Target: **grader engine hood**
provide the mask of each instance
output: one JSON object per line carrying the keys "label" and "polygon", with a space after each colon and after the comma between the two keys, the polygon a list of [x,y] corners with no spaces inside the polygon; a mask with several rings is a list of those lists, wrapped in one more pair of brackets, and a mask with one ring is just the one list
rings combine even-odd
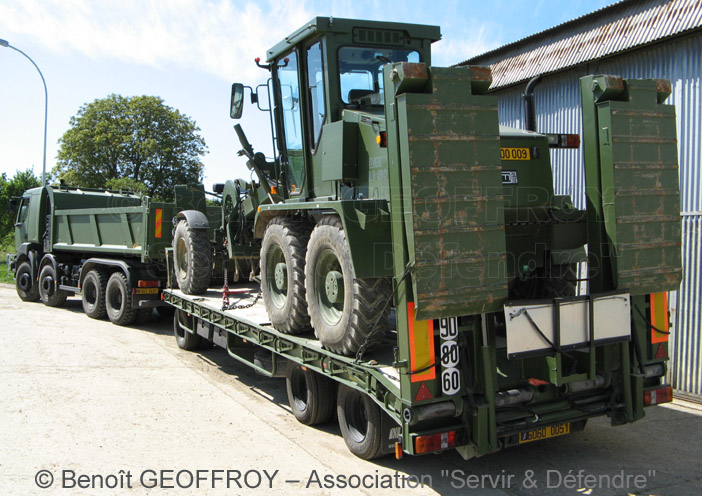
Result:
{"label": "grader engine hood", "polygon": [[485,95],[491,80],[489,68],[428,68],[423,64],[400,63],[384,67],[384,73],[390,167],[400,167],[401,174],[405,233],[408,245],[409,263],[413,265],[412,280],[418,320],[499,311],[507,296],[508,284],[505,268],[506,251],[498,118],[496,98]]}

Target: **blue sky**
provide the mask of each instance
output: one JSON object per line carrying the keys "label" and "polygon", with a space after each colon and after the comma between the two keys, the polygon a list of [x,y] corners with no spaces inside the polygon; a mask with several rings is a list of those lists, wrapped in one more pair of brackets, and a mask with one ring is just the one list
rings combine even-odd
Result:
{"label": "blue sky", "polygon": [[[0,0],[0,37],[31,56],[45,76],[49,94],[47,146],[47,172],[56,165],[57,141],[69,127],[69,120],[83,104],[114,93],[126,96],[156,95],[197,122],[210,151],[204,157],[206,185],[249,175],[242,159],[236,156],[238,145],[228,114],[230,86],[234,81],[253,86],[265,82],[267,73],[255,66],[253,59],[258,56],[264,59],[266,50],[310,19],[318,15],[440,25],[443,39],[433,45],[434,65],[450,65],[616,2],[609,0],[522,0],[462,1],[297,0],[293,2],[270,0]],[[17,171],[33,167],[37,176],[42,172],[44,96],[41,80],[33,65],[16,51],[0,47],[0,171],[12,176]],[[245,108],[241,123],[255,149],[271,155],[268,116],[250,105]]]}

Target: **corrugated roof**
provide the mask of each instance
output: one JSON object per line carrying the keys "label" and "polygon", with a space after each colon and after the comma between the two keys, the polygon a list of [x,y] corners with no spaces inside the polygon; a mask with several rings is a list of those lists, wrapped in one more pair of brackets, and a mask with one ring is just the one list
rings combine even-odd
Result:
{"label": "corrugated roof", "polygon": [[702,29],[702,0],[626,0],[550,29],[467,60],[456,65],[491,65],[493,80],[491,88],[503,87],[527,80],[537,75],[554,72],[692,31]]}

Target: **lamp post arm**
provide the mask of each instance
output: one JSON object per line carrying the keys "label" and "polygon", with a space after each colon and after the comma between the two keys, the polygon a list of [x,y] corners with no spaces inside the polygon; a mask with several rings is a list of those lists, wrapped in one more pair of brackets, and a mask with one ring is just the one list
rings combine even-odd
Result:
{"label": "lamp post arm", "polygon": [[43,167],[42,170],[42,187],[46,187],[46,159],[47,137],[48,109],[48,91],[44,76],[39,68],[32,58],[21,50],[11,45],[4,40],[0,40],[2,46],[13,49],[21,54],[29,60],[39,73],[44,87],[45,95],[45,108],[44,131]]}

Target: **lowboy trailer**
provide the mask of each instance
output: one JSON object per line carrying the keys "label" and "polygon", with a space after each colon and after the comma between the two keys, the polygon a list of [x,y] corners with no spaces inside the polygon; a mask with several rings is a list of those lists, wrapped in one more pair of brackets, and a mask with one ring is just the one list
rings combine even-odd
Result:
{"label": "lowboy trailer", "polygon": [[[236,130],[257,182],[230,181],[216,188],[224,197],[221,232],[226,233],[228,257],[260,267],[259,284],[195,292],[195,253],[188,249],[198,229],[184,224],[169,260],[176,266],[163,299],[175,308],[174,331],[179,347],[191,350],[208,341],[225,348],[232,357],[266,375],[286,377],[290,407],[299,421],[313,426],[330,420],[335,410],[345,442],[353,453],[367,460],[388,453],[416,455],[455,449],[466,459],[516,445],[581,430],[589,418],[607,415],[615,426],[643,418],[644,407],[672,400],[672,389],[666,382],[669,328],[666,292],[677,289],[681,278],[679,197],[674,107],[663,104],[671,90],[669,81],[590,76],[581,79],[587,210],[576,209],[569,197],[553,194],[550,147],[579,147],[579,136],[547,134],[498,126],[497,99],[489,94],[490,69],[477,67],[443,68],[431,66],[430,44],[440,38],[438,27],[318,17],[269,50],[264,69],[272,74],[267,87],[276,156],[272,163],[254,152],[239,126]],[[240,118],[245,86],[232,86],[231,116]],[[577,265],[587,264],[586,274],[576,278]],[[251,90],[252,101],[261,103],[257,90]]]}

